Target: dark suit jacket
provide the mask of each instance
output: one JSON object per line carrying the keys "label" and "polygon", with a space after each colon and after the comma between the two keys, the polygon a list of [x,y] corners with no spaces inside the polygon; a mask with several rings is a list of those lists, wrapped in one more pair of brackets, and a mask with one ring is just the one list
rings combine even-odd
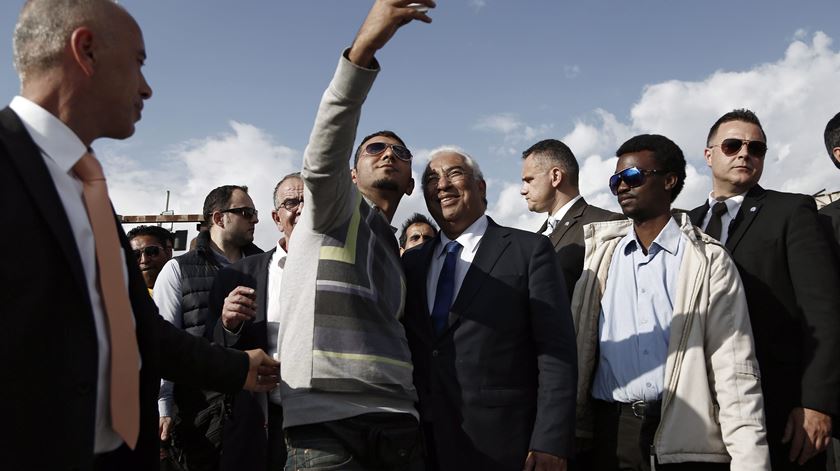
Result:
{"label": "dark suit jacket", "polygon": [[414,377],[419,397],[421,418],[434,437],[433,446],[442,469],[465,469],[498,470],[521,469],[529,449],[567,457],[572,454],[577,367],[574,329],[560,269],[548,239],[540,235],[500,226],[491,221],[451,309],[448,329],[438,337],[433,331],[427,299],[426,278],[433,250],[440,245],[440,236],[403,254],[408,290],[404,322],[414,365]]}
{"label": "dark suit jacket", "polygon": [[[819,216],[830,237],[835,243],[840,244],[840,199],[825,206],[819,210]],[[835,248],[839,248],[836,245]]]}
{"label": "dark suit jacket", "polygon": [[[0,324],[6,327],[7,334],[0,344],[2,386],[0,390],[0,406],[7,431],[0,443],[0,469],[89,469],[93,466],[94,426],[97,389],[97,340],[91,305],[79,253],[63,205],[40,152],[14,112],[7,108],[0,112],[0,199],[8,215],[14,214],[14,224],[0,233],[0,243],[6,250],[0,268]],[[159,464],[158,418],[157,401],[160,377],[230,392],[240,388],[247,373],[248,360],[244,354],[215,347],[176,328],[161,318],[148,292],[124,232],[118,228],[129,274],[129,291],[142,363],[140,374],[140,433],[137,447],[121,469],[155,469]]]}
{"label": "dark suit jacket", "polygon": [[[837,262],[831,254],[833,249],[820,226],[814,201],[810,196],[766,190],[757,185],[748,192],[738,214],[730,226],[726,246],[737,266],[744,284],[761,373],[770,444],[779,442],[788,414],[793,407],[802,406],[835,415],[840,411],[840,398],[837,393],[840,383],[840,369],[836,366],[840,355],[840,279]],[[689,212],[692,222],[699,227],[708,209],[708,203]]]}
{"label": "dark suit jacket", "polygon": [[[276,249],[266,252],[246,257],[227,267],[220,270],[216,276],[209,297],[209,309],[206,325],[205,335],[216,344],[241,350],[258,349],[267,350],[267,318],[268,266]],[[239,391],[232,399],[232,410],[224,423],[222,439],[223,445],[223,452],[221,456],[220,469],[253,470],[264,470],[266,466],[268,444],[266,438],[264,415],[257,397],[247,391]],[[245,286],[255,289],[257,308],[254,320],[242,324],[237,341],[228,342],[223,325],[220,319],[225,297],[237,286]]]}
{"label": "dark suit jacket", "polygon": [[[584,251],[583,226],[590,223],[596,222],[626,219],[623,215],[602,209],[598,207],[589,205],[583,197],[571,206],[549,237],[557,254],[558,260],[561,266],[566,284],[568,297],[571,300],[575,285],[581,274],[583,266]],[[546,230],[547,223],[545,221],[537,232],[541,234]]]}

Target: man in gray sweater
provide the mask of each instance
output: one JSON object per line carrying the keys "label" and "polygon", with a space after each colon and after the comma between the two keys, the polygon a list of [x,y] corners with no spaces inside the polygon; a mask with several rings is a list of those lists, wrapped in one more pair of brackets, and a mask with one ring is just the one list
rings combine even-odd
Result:
{"label": "man in gray sweater", "polygon": [[[413,20],[432,21],[418,8],[409,7],[407,0],[377,0],[351,46],[341,57],[333,79],[322,99],[304,158],[302,177],[305,185],[304,208],[291,240],[282,283],[289,295],[281,306],[279,349],[282,366],[281,390],[288,455],[287,468],[334,467],[344,469],[423,469],[421,434],[415,409],[416,393],[412,381],[412,363],[404,332],[399,320],[403,315],[405,287],[394,230],[390,222],[403,195],[411,194],[414,184],[411,174],[411,154],[397,134],[385,131],[366,137],[357,149],[353,169],[348,168],[362,105],[380,68],[373,54],[386,44],[399,27]],[[433,0],[416,2],[433,8]]]}

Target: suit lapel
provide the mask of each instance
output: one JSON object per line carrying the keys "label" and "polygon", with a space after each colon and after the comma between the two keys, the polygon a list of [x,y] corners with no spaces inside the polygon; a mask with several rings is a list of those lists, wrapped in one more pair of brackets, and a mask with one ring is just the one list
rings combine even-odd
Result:
{"label": "suit lapel", "polygon": [[739,243],[761,209],[766,192],[761,186],[757,185],[750,189],[747,193],[735,219],[731,223],[729,229],[729,235],[727,240],[726,247],[732,254]]}
{"label": "suit lapel", "polygon": [[701,226],[704,218],[709,209],[708,199],[703,205],[693,209],[689,213],[689,218],[692,224],[698,227]]}
{"label": "suit lapel", "polygon": [[268,346],[267,325],[268,327],[267,318],[268,292],[268,280],[271,261],[277,249],[275,248],[265,254],[257,267],[258,273],[256,274],[257,292],[258,295],[257,302],[256,322],[261,322],[267,327],[260,330],[258,334],[260,343],[264,348]]}
{"label": "suit lapel", "polygon": [[578,219],[582,217],[587,206],[585,199],[581,198],[572,205],[561,220],[557,224],[557,226],[550,236],[550,239],[555,248],[559,245],[562,239],[572,226],[578,223]]}
{"label": "suit lapel", "polygon": [[83,271],[80,255],[70,228],[70,224],[62,203],[39,149],[32,140],[19,118],[8,106],[0,112],[0,139],[6,147],[7,154],[13,166],[17,168],[33,201],[42,215],[54,237],[54,241],[60,247],[66,258],[74,279],[81,291],[87,293],[85,277]]}
{"label": "suit lapel", "polygon": [[483,284],[490,275],[491,271],[510,243],[508,239],[509,231],[498,225],[488,217],[488,227],[480,242],[475,258],[469,268],[450,311],[449,322],[450,327],[457,321],[461,314],[469,305]]}

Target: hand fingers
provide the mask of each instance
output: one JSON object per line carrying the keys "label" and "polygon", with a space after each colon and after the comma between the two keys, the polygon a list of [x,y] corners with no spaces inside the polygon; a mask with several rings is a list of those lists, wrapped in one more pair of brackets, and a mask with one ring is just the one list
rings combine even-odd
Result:
{"label": "hand fingers", "polygon": [[529,452],[526,459],[524,466],[523,471],[530,471],[534,470],[536,463],[536,458],[533,453],[534,452]]}
{"label": "hand fingers", "polygon": [[784,431],[782,439],[782,443],[788,443],[792,437],[793,433],[794,425],[793,415],[789,415]]}
{"label": "hand fingers", "polygon": [[797,460],[800,456],[804,449],[805,442],[807,439],[806,433],[805,435],[804,430],[801,426],[794,427],[793,436],[791,440],[791,446],[789,456],[789,461],[792,462]]}
{"label": "hand fingers", "polygon": [[249,287],[243,286],[238,286],[229,293],[228,297],[238,295],[244,296],[252,298],[255,297],[255,290]]}

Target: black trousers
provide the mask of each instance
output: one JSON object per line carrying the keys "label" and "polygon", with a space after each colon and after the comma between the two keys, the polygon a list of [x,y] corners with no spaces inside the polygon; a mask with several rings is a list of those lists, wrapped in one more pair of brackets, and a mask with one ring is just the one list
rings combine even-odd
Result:
{"label": "black trousers", "polygon": [[[658,410],[639,418],[630,405],[593,400],[595,423],[595,447],[592,459],[592,471],[651,471],[651,447],[659,422]],[[691,471],[708,471],[729,470],[729,463],[713,463],[691,462],[692,463],[655,464],[656,470]]]}

